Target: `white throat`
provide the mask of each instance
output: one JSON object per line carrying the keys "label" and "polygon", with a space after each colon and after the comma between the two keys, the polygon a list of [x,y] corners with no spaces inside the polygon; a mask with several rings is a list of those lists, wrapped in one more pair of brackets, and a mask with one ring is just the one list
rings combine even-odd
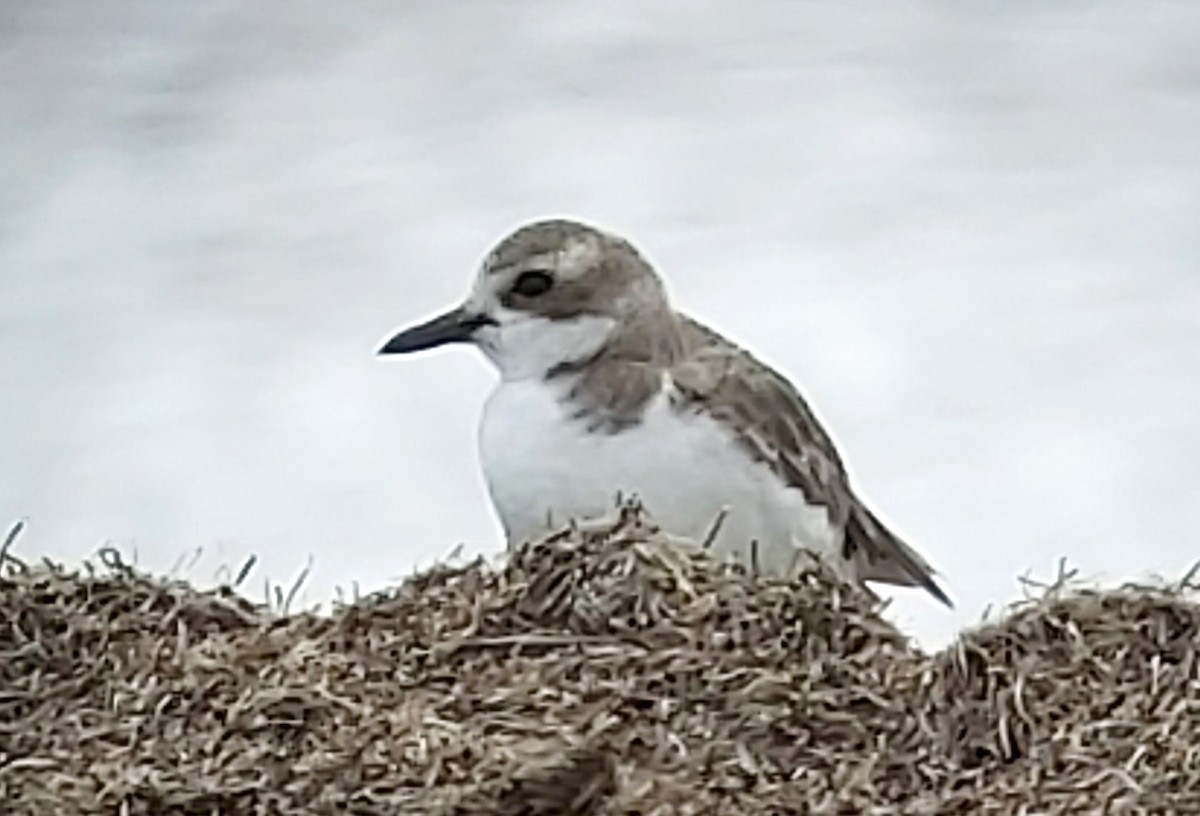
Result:
{"label": "white throat", "polygon": [[497,367],[503,381],[515,381],[533,377],[541,378],[556,366],[585,359],[599,352],[607,342],[617,322],[613,317],[598,315],[582,315],[567,319],[554,319],[508,311],[498,315],[499,326],[481,328],[476,334],[478,345]]}

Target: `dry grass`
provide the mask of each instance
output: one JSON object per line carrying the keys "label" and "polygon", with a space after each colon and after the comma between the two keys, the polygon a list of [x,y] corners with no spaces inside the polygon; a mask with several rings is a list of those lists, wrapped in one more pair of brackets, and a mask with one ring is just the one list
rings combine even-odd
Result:
{"label": "dry grass", "polygon": [[522,549],[502,567],[439,568],[324,616],[278,615],[227,592],[202,593],[114,566],[96,575],[9,564],[0,583],[0,808],[12,814],[447,814],[1200,813],[1200,609],[1184,587],[1050,593],[971,633],[943,653],[923,655],[880,617],[871,598],[813,571],[789,583],[754,581],[662,541],[636,512],[628,511],[609,529],[572,533]]}

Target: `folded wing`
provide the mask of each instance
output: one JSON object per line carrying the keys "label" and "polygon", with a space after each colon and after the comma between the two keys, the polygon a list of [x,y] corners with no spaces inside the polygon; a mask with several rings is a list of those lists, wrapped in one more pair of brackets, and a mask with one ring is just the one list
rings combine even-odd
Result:
{"label": "folded wing", "polygon": [[680,315],[687,353],[669,371],[677,392],[677,407],[682,410],[703,411],[730,430],[750,456],[770,467],[785,483],[801,491],[809,503],[826,507],[832,525],[843,532],[842,556],[854,562],[858,578],[904,586],[920,586],[949,607],[950,600],[934,580],[935,570],[910,546],[893,533],[859,499],[850,486],[847,471],[833,443],[806,401],[786,379],[745,351],[690,318]]}

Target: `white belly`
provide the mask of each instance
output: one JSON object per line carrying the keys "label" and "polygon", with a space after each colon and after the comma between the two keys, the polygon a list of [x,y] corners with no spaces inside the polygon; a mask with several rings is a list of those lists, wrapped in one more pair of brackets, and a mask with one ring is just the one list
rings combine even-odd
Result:
{"label": "white belly", "polygon": [[841,573],[851,567],[835,555],[840,549],[840,532],[831,529],[825,509],[808,505],[799,491],[785,486],[768,468],[752,460],[725,429],[704,415],[675,412],[662,394],[648,408],[641,423],[617,433],[587,432],[584,422],[570,419],[557,387],[536,379],[501,383],[486,403],[480,431],[481,461],[491,496],[511,544],[536,537],[567,522],[610,514],[619,496],[638,496],[656,524],[672,535],[703,541],[724,507],[726,514],[711,549],[749,565],[753,548],[760,571],[779,574],[791,568],[801,547],[821,554]]}

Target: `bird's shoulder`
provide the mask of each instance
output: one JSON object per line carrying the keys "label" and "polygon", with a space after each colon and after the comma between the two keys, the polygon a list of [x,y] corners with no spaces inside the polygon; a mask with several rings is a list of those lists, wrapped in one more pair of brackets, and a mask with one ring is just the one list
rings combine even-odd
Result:
{"label": "bird's shoulder", "polygon": [[801,491],[809,503],[826,506],[835,524],[845,523],[852,497],[848,488],[846,470],[831,438],[804,397],[787,378],[727,338],[686,315],[678,315],[684,338],[684,354],[668,371],[677,409],[705,414],[726,429],[751,456],[767,465],[785,483]]}
{"label": "bird's shoulder", "polygon": [[704,413],[720,424],[756,459],[764,463],[785,483],[801,491],[808,503],[826,507],[832,524],[843,531],[842,556],[856,562],[859,578],[909,586],[921,586],[946,605],[952,602],[934,579],[935,572],[923,557],[887,527],[858,497],[850,485],[848,472],[832,440],[807,401],[787,378],[720,334],[693,319],[679,315],[686,353],[669,371],[677,409]]}

